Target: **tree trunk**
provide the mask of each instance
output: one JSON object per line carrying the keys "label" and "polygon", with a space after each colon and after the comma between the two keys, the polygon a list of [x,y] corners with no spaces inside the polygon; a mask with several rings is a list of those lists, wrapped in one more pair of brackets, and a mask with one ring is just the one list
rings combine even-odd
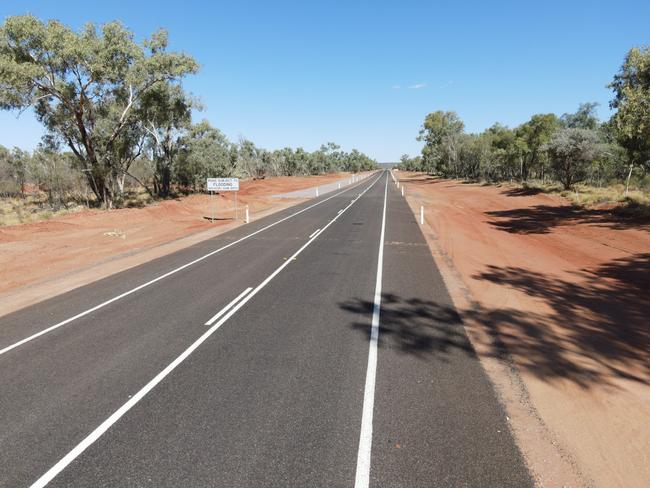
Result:
{"label": "tree trunk", "polygon": [[631,163],[629,167],[629,170],[628,175],[626,179],[626,182],[624,196],[626,198],[628,197],[629,185],[633,169],[633,163]]}
{"label": "tree trunk", "polygon": [[565,190],[570,190],[572,186],[573,182],[573,170],[570,159],[566,160],[564,165],[565,171],[564,184]]}
{"label": "tree trunk", "polygon": [[171,170],[169,166],[165,165],[162,169],[161,197],[168,197],[170,193]]}
{"label": "tree trunk", "polygon": [[89,186],[93,192],[98,201],[103,201],[103,194],[100,186],[92,174],[91,170],[84,170],[84,174],[86,177]]}

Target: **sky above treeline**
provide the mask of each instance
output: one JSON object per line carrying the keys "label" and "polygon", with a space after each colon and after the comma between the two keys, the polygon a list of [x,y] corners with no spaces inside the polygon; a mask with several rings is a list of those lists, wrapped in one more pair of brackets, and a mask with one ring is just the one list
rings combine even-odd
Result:
{"label": "sky above treeline", "polygon": [[[456,110],[470,132],[481,131],[497,121],[509,126],[519,125],[535,113],[574,111],[581,102],[598,102],[601,119],[609,118],[611,91],[607,87],[630,47],[650,44],[650,1],[440,2],[429,1],[371,2],[331,1],[133,1],[4,1],[0,1],[0,17],[31,13],[42,19],[54,18],[76,29],[89,21],[100,23],[119,19],[142,39],[161,26],[169,31],[170,49],[190,53],[202,65],[199,74],[184,81],[185,88],[200,98],[206,109],[194,117],[207,119],[234,141],[244,136],[267,150],[290,146],[314,150],[327,141],[335,141],[348,151],[355,147],[379,161],[396,161],[404,152],[415,156],[422,146],[415,139],[425,114],[437,110]],[[34,149],[44,132],[31,113],[0,112],[0,145]]]}

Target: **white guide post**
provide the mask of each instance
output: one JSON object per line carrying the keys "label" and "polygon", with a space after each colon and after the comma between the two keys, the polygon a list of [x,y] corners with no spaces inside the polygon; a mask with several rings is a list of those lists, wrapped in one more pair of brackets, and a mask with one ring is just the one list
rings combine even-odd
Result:
{"label": "white guide post", "polygon": [[211,208],[211,221],[213,224],[215,217],[215,209],[214,192],[212,191],[210,192]]}

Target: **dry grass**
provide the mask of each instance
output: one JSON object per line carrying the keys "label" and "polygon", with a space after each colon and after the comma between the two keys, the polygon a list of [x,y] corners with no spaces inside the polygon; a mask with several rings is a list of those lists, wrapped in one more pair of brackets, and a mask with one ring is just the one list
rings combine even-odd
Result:
{"label": "dry grass", "polygon": [[532,181],[525,184],[515,184],[514,187],[530,189],[545,193],[561,195],[569,200],[572,204],[583,207],[612,206],[619,206],[623,212],[631,215],[650,216],[650,189],[630,188],[626,198],[625,193],[625,187],[622,183],[599,187],[583,184],[576,184],[573,190],[566,190],[560,185],[556,183],[544,183]]}
{"label": "dry grass", "polygon": [[597,187],[580,184],[576,186],[575,191],[571,191],[561,190],[559,193],[573,202],[580,205],[591,206],[601,204],[613,204],[624,203],[640,205],[646,205],[650,204],[650,192],[635,189],[631,189],[625,198],[625,188],[623,184],[618,184],[605,187]]}
{"label": "dry grass", "polygon": [[141,208],[151,204],[155,202],[155,201],[144,188],[135,188],[135,189],[127,191],[124,195],[122,200],[120,204],[121,207],[132,208]]}
{"label": "dry grass", "polygon": [[[79,196],[68,199],[68,201],[53,205],[49,203],[46,194],[33,192],[28,194],[23,198],[17,197],[0,197],[0,227],[43,221],[86,210],[90,207],[85,204],[84,197]],[[142,188],[126,191],[118,207],[139,208],[152,204],[156,201]],[[89,201],[90,206],[96,206],[96,201]]]}
{"label": "dry grass", "polygon": [[68,214],[78,212],[88,208],[84,205],[80,205],[76,202],[69,202],[56,206],[49,204],[45,195],[33,194],[22,198],[16,197],[4,198],[0,198],[0,226],[5,226],[42,221]]}

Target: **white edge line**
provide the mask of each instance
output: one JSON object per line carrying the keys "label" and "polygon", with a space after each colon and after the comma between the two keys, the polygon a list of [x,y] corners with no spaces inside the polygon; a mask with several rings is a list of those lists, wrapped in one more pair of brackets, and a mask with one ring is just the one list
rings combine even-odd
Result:
{"label": "white edge line", "polygon": [[1,349],[0,350],[0,356],[22,345],[59,328],[73,321],[83,317],[108,305],[155,283],[218,253],[272,227],[310,209],[346,192],[352,189],[348,188],[325,199],[319,201],[305,208],[266,226],[258,230],[209,253],[153,279],[134,288],[101,303],[76,315],[51,326]]}
{"label": "white edge line", "polygon": [[253,289],[252,287],[248,287],[239,295],[218,312],[210,319],[203,325],[209,326],[213,323],[230,309],[241,299]]}
{"label": "white edge line", "polygon": [[387,197],[387,185],[388,181],[386,177],[382,222],[377,264],[377,271],[370,339],[366,380],[365,384],[361,426],[355,480],[355,488],[365,488],[369,486],[371,459],[374,402],[375,392],[377,360],[377,353],[380,318],[384,247]]}
{"label": "white edge line", "polygon": [[309,236],[309,240],[310,239],[316,235],[320,230],[320,228],[316,230]]}
{"label": "white edge line", "polygon": [[[319,233],[308,241],[251,292],[247,294],[233,307],[183,352],[110,416],[37,480],[32,484],[30,488],[43,488],[98,439],[114,424],[132,408],[148,393],[166,377],[230,318],[287,266],[325,230],[339,218],[341,214],[338,214],[323,227]],[[381,178],[378,178],[372,183],[353,201],[345,209],[349,208]]]}

